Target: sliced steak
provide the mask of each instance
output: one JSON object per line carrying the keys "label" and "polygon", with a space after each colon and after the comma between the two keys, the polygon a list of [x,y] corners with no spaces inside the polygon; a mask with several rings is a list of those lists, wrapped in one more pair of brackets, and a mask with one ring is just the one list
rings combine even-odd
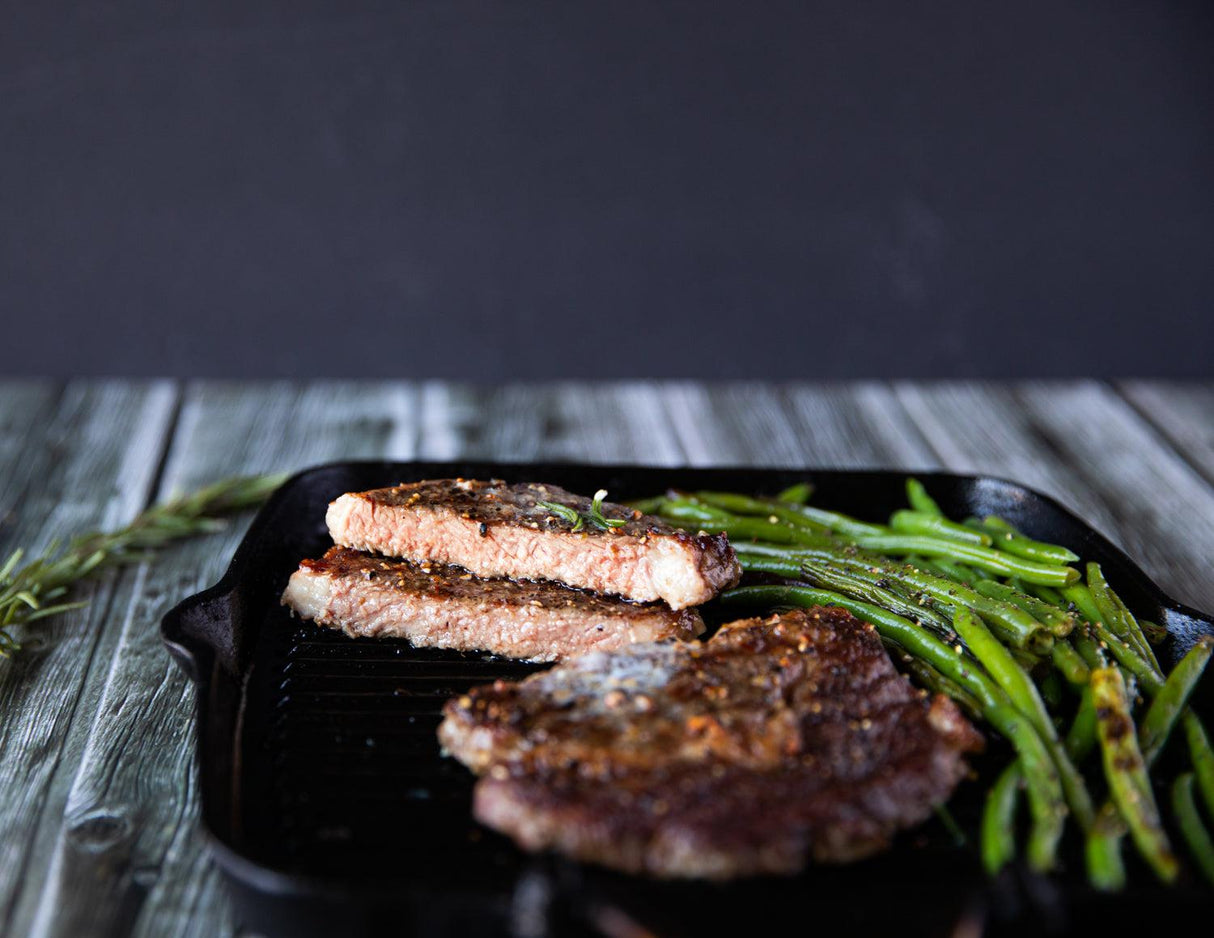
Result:
{"label": "sliced steak", "polygon": [[281,600],[302,616],[339,629],[354,637],[402,637],[419,646],[488,651],[513,658],[548,661],[597,649],[617,649],[633,642],[673,638],[690,639],[703,631],[703,621],[694,610],[673,611],[663,604],[636,604],[567,588],[555,583],[481,579],[462,569],[443,565],[417,565],[336,547],[319,560],[305,560],[291,577]]}
{"label": "sliced steak", "polygon": [[[545,579],[643,602],[662,600],[677,610],[705,602],[739,581],[741,570],[727,539],[721,535],[694,535],[619,505],[603,504],[602,515],[623,524],[601,528],[590,520],[592,501],[555,486],[455,479],[426,481],[341,496],[328,507],[327,524],[336,544],[391,556],[463,566],[479,576]],[[543,506],[544,501],[572,511],[573,517]]]}
{"label": "sliced steak", "polygon": [[763,873],[793,873],[808,859],[842,862],[864,857],[886,846],[896,830],[921,822],[965,775],[964,753],[979,748],[982,740],[949,699],[919,692],[895,671],[874,630],[834,607],[734,623],[705,643],[640,645],[576,659],[515,685],[500,681],[449,702],[439,736],[445,748],[480,773],[473,805],[478,820],[507,834],[528,850],[555,849],[569,856],[631,872],[666,877],[726,878]]}

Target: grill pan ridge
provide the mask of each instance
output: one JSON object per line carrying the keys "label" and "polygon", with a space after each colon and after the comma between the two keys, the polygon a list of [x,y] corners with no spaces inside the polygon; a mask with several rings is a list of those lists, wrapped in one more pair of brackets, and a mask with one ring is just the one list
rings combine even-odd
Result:
{"label": "grill pan ridge", "polygon": [[[444,700],[478,683],[522,677],[540,667],[480,654],[414,648],[401,639],[358,640],[292,617],[278,602],[287,578],[303,557],[319,556],[329,544],[323,516],[328,502],[342,493],[426,478],[464,477],[547,482],[584,493],[607,487],[614,501],[647,496],[675,486],[771,493],[803,479],[815,484],[815,504],[879,520],[904,503],[904,477],[914,473],[950,516],[1001,514],[1036,538],[1058,542],[1103,565],[1109,580],[1135,612],[1168,627],[1170,660],[1203,634],[1214,634],[1214,620],[1165,596],[1124,553],[1053,500],[1009,481],[986,477],[897,470],[703,469],[566,464],[344,462],[315,467],[291,478],[259,512],[219,584],[180,603],[163,618],[162,633],[170,652],[197,684],[196,712],[203,834],[230,888],[239,922],[265,935],[393,934],[440,935],[716,935],[754,926],[757,908],[767,917],[811,916],[816,927],[843,927],[850,933],[949,934],[967,917],[986,921],[988,935],[1030,928],[1060,934],[1101,924],[1116,933],[1141,914],[1157,922],[1214,909],[1208,893],[1191,886],[1166,891],[1151,884],[1149,871],[1132,869],[1132,888],[1114,897],[1095,894],[1083,883],[1080,866],[1048,882],[1014,869],[992,884],[983,880],[975,844],[957,846],[937,822],[906,834],[881,857],[848,867],[814,867],[798,877],[715,884],[645,881],[545,856],[529,857],[471,819],[472,774],[440,753],[435,734]],[[949,807],[969,830],[980,809],[984,785],[964,782]],[[1213,694],[1207,680],[1193,705],[1210,714]]]}

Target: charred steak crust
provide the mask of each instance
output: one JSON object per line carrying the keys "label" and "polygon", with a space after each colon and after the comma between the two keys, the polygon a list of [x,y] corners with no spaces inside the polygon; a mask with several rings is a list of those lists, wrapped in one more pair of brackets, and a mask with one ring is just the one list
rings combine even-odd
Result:
{"label": "charred steak crust", "polygon": [[482,579],[461,568],[436,564],[417,565],[335,546],[320,559],[303,561],[288,583],[282,601],[303,616],[358,637],[403,636],[418,645],[466,650],[485,650],[510,657],[547,661],[596,649],[618,648],[633,642],[670,638],[690,639],[703,632],[703,621],[695,610],[675,611],[661,603],[637,604],[567,588],[556,583]]}
{"label": "charred steak crust", "polygon": [[575,532],[576,523],[542,506],[542,501],[566,507],[588,519],[592,501],[553,485],[450,479],[425,481],[341,496],[329,506],[326,518],[332,538],[338,545],[416,560],[460,565],[481,576],[546,579],[644,602],[662,600],[677,610],[705,602],[739,581],[742,572],[727,538],[722,535],[692,534],[618,504],[603,503],[602,515],[625,524],[603,529],[585,521]]}
{"label": "charred steak crust", "polygon": [[982,740],[950,700],[920,693],[895,671],[874,630],[838,608],[818,609],[732,623],[706,643],[643,645],[573,660],[517,684],[498,682],[448,702],[439,735],[445,749],[485,776],[477,782],[473,808],[480,821],[511,836],[526,850],[550,849],[629,872],[668,877],[726,878],[763,873],[795,873],[808,857],[843,863],[886,847],[895,831],[919,822],[949,795],[966,771],[963,754],[979,748]]}

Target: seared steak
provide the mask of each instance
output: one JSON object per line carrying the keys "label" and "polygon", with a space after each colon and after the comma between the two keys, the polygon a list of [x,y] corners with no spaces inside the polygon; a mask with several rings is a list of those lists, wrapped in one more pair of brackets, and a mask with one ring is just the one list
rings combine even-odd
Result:
{"label": "seared steak", "polygon": [[509,835],[527,850],[554,849],[573,857],[631,872],[666,877],[726,878],[763,873],[796,873],[808,858],[844,863],[884,848],[895,831],[921,821],[948,796],[966,771],[963,754],[981,747],[981,738],[948,698],[925,696],[895,671],[874,630],[836,607],[732,623],[706,643],[641,645],[572,660],[517,684],[497,682],[449,702],[439,736],[445,748],[480,773],[473,805],[478,820]]}
{"label": "seared steak", "polygon": [[355,637],[402,636],[416,645],[464,650],[485,650],[508,657],[547,661],[596,649],[616,649],[633,642],[672,638],[689,639],[703,631],[703,622],[695,610],[674,611],[660,603],[641,605],[570,589],[554,583],[480,579],[463,569],[439,565],[417,565],[335,547],[319,560],[304,560],[289,581],[282,600],[302,616],[338,628]]}
{"label": "seared steak", "polygon": [[[591,520],[592,501],[555,486],[455,479],[426,481],[341,496],[328,507],[327,524],[336,544],[391,556],[463,566],[479,576],[545,579],[643,602],[663,600],[676,610],[706,602],[723,589],[736,584],[742,572],[725,536],[690,534],[616,504],[603,504],[602,516],[622,524],[602,527]],[[561,507],[558,511],[544,506],[544,502]]]}

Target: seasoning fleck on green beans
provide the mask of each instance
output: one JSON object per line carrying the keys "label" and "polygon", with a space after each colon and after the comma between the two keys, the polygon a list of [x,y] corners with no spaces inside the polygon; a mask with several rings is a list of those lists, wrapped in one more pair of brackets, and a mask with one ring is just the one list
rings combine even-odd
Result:
{"label": "seasoning fleck on green beans", "polygon": [[1179,873],[1179,864],[1167,838],[1153,795],[1131,716],[1124,681],[1119,669],[1112,667],[1094,670],[1090,676],[1106,778],[1114,801],[1141,853],[1163,882],[1173,882]]}
{"label": "seasoning fleck on green beans", "polygon": [[905,534],[931,536],[982,547],[990,547],[993,539],[987,534],[952,522],[938,515],[909,510],[900,510],[891,516],[890,527],[895,531]]}
{"label": "seasoning fleck on green beans", "polygon": [[[897,663],[917,685],[947,696],[1009,743],[1012,759],[986,782],[988,789],[980,823],[981,862],[992,876],[1017,858],[1035,872],[1053,871],[1069,820],[1083,841],[1088,881],[1099,890],[1121,889],[1128,873],[1122,849],[1131,845],[1163,882],[1175,882],[1181,863],[1168,842],[1168,827],[1184,836],[1189,859],[1214,882],[1214,850],[1197,804],[1197,795],[1214,818],[1214,752],[1202,721],[1189,703],[1214,653],[1214,636],[1202,638],[1168,672],[1161,668],[1154,647],[1168,637],[1164,629],[1138,619],[1093,562],[1086,562],[1065,546],[1034,539],[1002,516],[950,520],[918,479],[905,480],[907,504],[882,521],[863,519],[813,505],[810,485],[795,486],[774,498],[718,491],[674,492],[642,503],[647,512],[689,528],[728,533],[747,579],[720,599],[723,604],[773,609],[833,604],[874,625]],[[1154,779],[1152,773],[1179,722],[1185,748],[1173,745],[1173,755],[1189,762],[1179,779]],[[1105,803],[1096,811],[1087,784],[1109,789]],[[1014,816],[1023,793],[1028,825],[1018,829]],[[1154,783],[1172,796],[1156,802]]]}
{"label": "seasoning fleck on green beans", "polygon": [[1080,559],[1075,553],[1061,546],[1032,540],[1025,537],[1005,520],[995,516],[989,516],[983,520],[970,523],[973,527],[986,532],[992,536],[1001,550],[1033,561],[1063,565],[1076,562]]}

